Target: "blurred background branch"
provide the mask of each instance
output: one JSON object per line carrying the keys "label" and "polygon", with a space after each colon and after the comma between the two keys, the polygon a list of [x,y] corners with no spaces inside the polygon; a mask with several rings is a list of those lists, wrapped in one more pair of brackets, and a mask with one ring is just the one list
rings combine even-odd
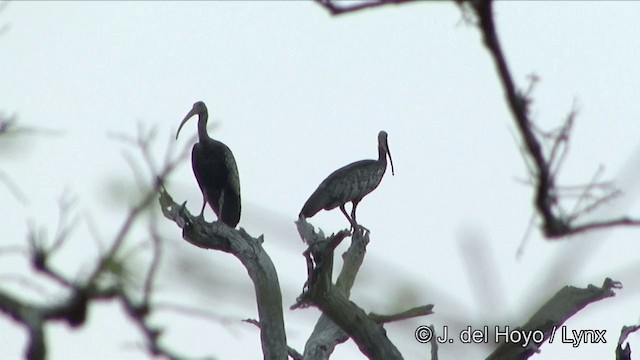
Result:
{"label": "blurred background branch", "polygon": [[[140,221],[140,215],[156,197],[161,186],[175,168],[187,156],[186,148],[176,156],[166,156],[163,164],[159,167],[153,161],[149,146],[155,139],[155,129],[145,130],[140,127],[138,137],[126,143],[127,146],[137,148],[147,166],[146,179],[141,179],[142,171],[133,172],[145,194],[128,212],[110,245],[100,256],[89,276],[82,278],[77,276],[69,277],[53,267],[52,262],[57,252],[63,249],[77,226],[79,219],[77,215],[72,215],[74,200],[64,193],[59,202],[59,222],[52,241],[48,242],[39,232],[35,226],[31,227],[28,237],[29,245],[26,255],[30,260],[31,266],[39,274],[62,287],[65,294],[57,296],[59,300],[45,304],[38,304],[0,289],[0,310],[22,325],[27,331],[29,340],[25,350],[25,359],[43,359],[47,357],[47,342],[45,328],[49,322],[65,322],[74,327],[84,326],[87,317],[87,313],[91,303],[98,300],[115,300],[120,302],[124,311],[137,326],[146,340],[145,348],[149,354],[170,359],[183,359],[161,343],[162,329],[150,323],[150,318],[154,310],[153,297],[153,284],[162,254],[156,221],[150,220],[149,225],[151,252],[151,259],[147,266],[141,288],[137,290],[130,278],[133,270],[123,258],[122,250],[134,224]],[[14,123],[13,118],[3,122],[1,135],[11,133]],[[173,144],[171,140],[167,154],[171,154]],[[142,293],[142,297],[137,299],[136,293]]]}
{"label": "blurred background branch", "polygon": [[[532,92],[538,79],[535,75],[530,77],[530,84],[526,91],[521,90],[516,85],[502,50],[493,16],[493,0],[486,1],[458,1],[464,12],[472,11],[483,38],[484,43],[493,58],[507,101],[523,143],[522,149],[532,183],[535,188],[535,207],[541,219],[543,233],[550,238],[564,237],[595,229],[610,228],[616,226],[640,226],[640,220],[627,217],[581,223],[576,223],[580,217],[618,194],[617,190],[613,189],[599,196],[594,196],[593,191],[598,188],[600,170],[593,180],[582,188],[582,192],[574,205],[574,209],[569,215],[563,208],[563,199],[557,184],[557,177],[568,151],[570,135],[577,111],[572,110],[561,127],[556,131],[545,133],[538,129],[529,117]],[[543,140],[548,142],[550,150],[545,151]],[[588,203],[584,203],[588,199],[592,200]]]}

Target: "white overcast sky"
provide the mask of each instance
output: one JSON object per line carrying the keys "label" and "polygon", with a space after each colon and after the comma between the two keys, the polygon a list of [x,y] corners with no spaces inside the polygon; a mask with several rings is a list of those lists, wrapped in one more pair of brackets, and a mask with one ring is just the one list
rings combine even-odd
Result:
{"label": "white overcast sky", "polygon": [[[427,303],[435,304],[434,316],[387,326],[389,335],[407,359],[426,359],[429,349],[414,340],[413,330],[423,323],[456,327],[524,323],[542,301],[565,285],[600,285],[606,276],[624,283],[617,296],[587,307],[566,323],[569,329],[607,329],[607,343],[573,348],[567,344],[544,345],[538,359],[612,358],[620,327],[639,323],[638,229],[617,230],[549,242],[534,231],[520,259],[515,256],[532,212],[532,190],[517,181],[527,174],[513,136],[514,129],[493,64],[476,28],[465,25],[454,2],[425,2],[384,8],[335,18],[312,2],[55,2],[11,2],[0,15],[0,24],[9,27],[0,36],[0,112],[19,115],[19,125],[62,131],[60,135],[24,135],[0,142],[0,168],[18,184],[29,201],[23,205],[0,184],[2,245],[23,245],[30,221],[52,233],[57,223],[57,201],[65,191],[75,196],[81,224],[53,264],[75,279],[90,271],[97,247],[87,224],[91,218],[104,245],[111,240],[132,202],[133,175],[123,156],[123,146],[107,136],[114,132],[135,135],[139,124],[158,127],[157,158],[161,158],[179,123],[195,101],[206,101],[210,115],[210,135],[226,143],[235,154],[241,177],[243,212],[240,225],[255,236],[265,234],[265,244],[279,272],[286,309],[296,301],[306,276],[302,244],[293,224],[304,201],[330,172],[353,161],[376,157],[376,133],[386,129],[397,175],[387,173],[380,186],[359,205],[358,220],[371,230],[371,244],[351,298],[367,311],[388,313]],[[542,78],[534,93],[533,117],[545,130],[558,126],[575,104],[579,112],[561,183],[586,183],[602,164],[609,178],[617,178],[626,194],[603,211],[604,215],[627,213],[640,217],[640,207],[636,206],[640,117],[640,2],[497,2],[495,9],[498,32],[517,83],[524,87],[531,72]],[[222,359],[260,359],[259,331],[238,320],[257,317],[252,287],[244,269],[230,255],[196,249],[184,242],[176,225],[160,219],[166,244],[157,300],[204,308],[221,316],[219,321],[196,320],[167,311],[159,312],[156,323],[167,328],[166,343],[177,351],[194,356],[215,355]],[[146,356],[134,347],[140,336],[115,303],[92,306],[88,326],[76,331],[60,323],[47,328],[52,359],[138,359]],[[55,301],[62,292],[54,287],[45,298],[15,281],[15,274],[30,274],[24,259],[14,253],[0,256],[0,287],[37,301]],[[198,212],[202,198],[187,160],[167,184],[177,203],[187,200],[191,212]],[[314,309],[285,311],[288,344],[301,351],[319,313]],[[0,318],[0,359],[21,358],[25,339],[24,331],[4,316]],[[439,347],[443,359],[485,357],[492,347],[454,344]],[[331,234],[348,225],[337,210],[318,214],[309,221]],[[335,359],[351,359],[359,352],[351,340],[337,349]],[[184,127],[177,149],[188,144],[197,130],[195,118]],[[141,225],[129,239],[131,246],[144,240],[145,228]],[[639,335],[631,336],[634,352],[640,347]]]}

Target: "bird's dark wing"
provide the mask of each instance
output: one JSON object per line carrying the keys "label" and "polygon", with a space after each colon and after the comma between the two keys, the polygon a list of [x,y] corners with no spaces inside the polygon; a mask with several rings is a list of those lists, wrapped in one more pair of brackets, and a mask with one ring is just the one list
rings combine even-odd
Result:
{"label": "bird's dark wing", "polygon": [[239,175],[235,159],[229,148],[222,144],[225,149],[224,163],[228,173],[226,185],[224,189],[224,201],[222,210],[221,219],[224,223],[231,227],[235,227],[239,222],[241,214],[241,199]]}
{"label": "bird's dark wing", "polygon": [[228,185],[234,193],[238,194],[238,199],[240,196],[240,185],[239,174],[236,162],[232,152],[225,144],[219,143],[224,147],[223,152],[224,150],[224,160],[225,166],[228,170],[228,174],[227,183]]}
{"label": "bird's dark wing", "polygon": [[198,143],[194,145],[192,153],[192,162],[193,170],[199,186],[207,202],[211,207],[216,215],[220,218],[220,198],[223,190],[227,184],[228,170],[226,166],[222,155],[222,151],[215,147],[209,146],[206,144]]}
{"label": "bird's dark wing", "polygon": [[331,202],[329,195],[325,192],[323,187],[319,186],[309,198],[305,203],[303,207],[300,212],[299,216],[307,218],[314,216],[317,213],[323,208],[325,203]]}
{"label": "bird's dark wing", "polygon": [[377,187],[384,172],[384,168],[378,169],[378,162],[374,160],[361,160],[345,166],[335,171],[326,178],[318,187],[307,201],[299,214],[307,218],[313,216],[322,209],[330,210],[351,201],[360,199]]}
{"label": "bird's dark wing", "polygon": [[235,193],[230,189],[225,189],[224,196],[224,204],[222,208],[222,213],[220,216],[220,220],[229,226],[235,228],[239,222],[241,213],[241,205],[240,194]]}

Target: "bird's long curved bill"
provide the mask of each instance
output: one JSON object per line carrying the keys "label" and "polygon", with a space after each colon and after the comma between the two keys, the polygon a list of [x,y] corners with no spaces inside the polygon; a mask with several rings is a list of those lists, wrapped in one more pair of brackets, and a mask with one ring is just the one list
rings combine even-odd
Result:
{"label": "bird's long curved bill", "polygon": [[180,124],[176,134],[176,138],[177,140],[180,131],[184,124],[192,117],[197,113],[197,111],[194,107],[185,117]]}
{"label": "bird's long curved bill", "polygon": [[392,159],[390,151],[388,144],[386,144],[386,151],[390,161],[392,173],[392,175],[396,175],[394,173],[394,168]]}

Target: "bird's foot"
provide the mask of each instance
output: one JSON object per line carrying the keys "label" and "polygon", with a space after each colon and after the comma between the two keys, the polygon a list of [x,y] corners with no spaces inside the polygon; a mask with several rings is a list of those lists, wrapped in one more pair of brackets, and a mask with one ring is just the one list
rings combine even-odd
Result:
{"label": "bird's foot", "polygon": [[365,246],[369,243],[369,238],[370,230],[365,227],[361,225],[357,225],[355,229],[353,229],[352,236],[352,240],[355,240],[363,242]]}
{"label": "bird's foot", "polygon": [[370,230],[367,228],[359,224],[355,223],[354,225],[353,223],[351,229],[352,233],[358,232],[362,232],[364,234],[362,235],[370,233]]}

